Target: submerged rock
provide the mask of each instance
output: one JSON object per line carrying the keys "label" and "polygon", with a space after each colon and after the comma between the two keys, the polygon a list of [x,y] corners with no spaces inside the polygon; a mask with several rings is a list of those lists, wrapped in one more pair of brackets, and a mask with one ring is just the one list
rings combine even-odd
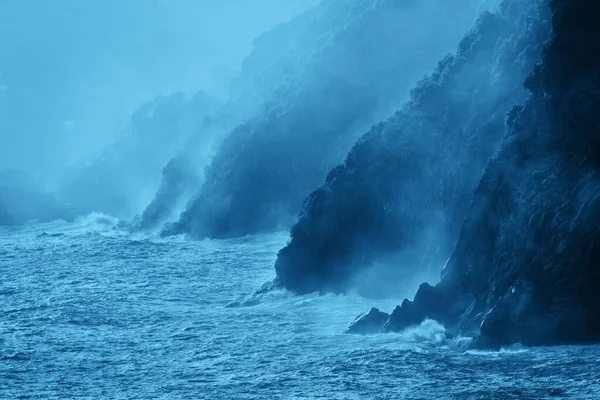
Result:
{"label": "submerged rock", "polygon": [[281,285],[297,293],[332,291],[341,292],[360,287],[364,281],[361,274],[379,264],[384,266],[373,275],[391,275],[396,282],[423,279],[422,275],[437,276],[458,240],[460,229],[486,164],[500,145],[505,132],[505,116],[515,103],[523,101],[528,94],[521,84],[540,57],[543,45],[549,34],[549,13],[544,0],[505,0],[496,13],[485,13],[461,42],[455,55],[443,59],[432,74],[420,82],[412,92],[410,101],[390,119],[376,126],[358,141],[343,164],[330,171],[323,186],[316,190],[306,199],[298,221],[291,230],[291,242],[279,253],[276,265],[277,279]]}
{"label": "submerged rock", "polygon": [[508,120],[509,130],[501,150],[488,166],[478,188],[455,250],[443,273],[441,282],[434,288],[422,285],[413,302],[404,302],[390,317],[389,330],[397,331],[429,318],[434,318],[456,333],[476,332],[475,346],[497,347],[518,342],[527,345],[545,345],[600,342],[600,298],[597,294],[600,281],[600,112],[600,3],[586,0],[551,0],[553,35],[544,52],[542,60],[526,83],[532,94],[524,105],[513,110]]}

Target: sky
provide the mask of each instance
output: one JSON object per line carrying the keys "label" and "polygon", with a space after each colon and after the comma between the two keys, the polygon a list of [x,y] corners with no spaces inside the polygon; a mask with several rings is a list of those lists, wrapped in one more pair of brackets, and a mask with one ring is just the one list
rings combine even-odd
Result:
{"label": "sky", "polygon": [[132,112],[142,104],[158,95],[178,91],[190,94],[201,89],[218,96],[226,96],[227,81],[234,77],[244,57],[251,49],[253,39],[261,33],[314,5],[321,0],[16,0],[0,0],[0,169],[11,169],[24,171],[39,179],[56,179],[64,167],[110,143],[128,122]]}

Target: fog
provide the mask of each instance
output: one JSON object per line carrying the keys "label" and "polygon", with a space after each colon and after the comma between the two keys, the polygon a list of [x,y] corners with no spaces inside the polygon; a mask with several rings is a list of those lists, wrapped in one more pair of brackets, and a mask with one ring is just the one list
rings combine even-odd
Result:
{"label": "fog", "polygon": [[464,221],[486,165],[499,147],[506,132],[506,115],[517,104],[524,102],[528,96],[523,83],[541,57],[542,45],[548,36],[547,6],[543,0],[534,1],[506,0],[497,12],[484,14],[460,42],[455,53],[439,62],[435,71],[415,85],[411,92],[411,99],[390,118],[376,125],[357,142],[343,163],[330,171],[324,183],[306,199],[297,222],[291,229],[291,241],[280,251],[276,266],[279,284],[299,293],[318,291],[346,292],[359,286],[363,293],[374,297],[388,295],[387,291],[397,292],[399,288],[413,285],[412,293],[422,281],[435,282],[456,244]]}
{"label": "fog", "polygon": [[[57,217],[56,211],[46,215],[43,204],[55,204],[52,210],[64,210],[63,219],[95,212],[106,213],[145,228],[160,228],[166,222],[177,222],[164,228],[163,233],[185,233],[198,237],[229,237],[290,228],[307,195],[321,184],[332,167],[342,162],[359,137],[374,124],[386,119],[402,106],[415,84],[455,47],[483,11],[496,8],[497,0],[442,1],[438,0],[396,2],[391,0],[214,1],[108,0],[94,2],[6,0],[0,3],[0,170],[10,185],[2,185],[3,214],[23,215],[9,222]],[[26,213],[17,212],[20,206],[16,193],[27,193],[26,198],[40,197]]]}
{"label": "fog", "polygon": [[258,41],[248,64],[261,64],[266,59],[278,59],[276,73],[284,77],[256,114],[247,119],[226,137],[206,171],[206,179],[176,223],[166,229],[165,233],[186,233],[196,237],[224,238],[289,228],[309,193],[322,183],[330,169],[342,162],[357,139],[374,124],[386,119],[402,106],[417,81],[432,71],[438,61],[455,49],[460,39],[474,24],[481,12],[495,7],[497,2],[475,0],[463,1],[429,0],[425,1],[356,0],[352,1],[327,1],[313,11],[305,13],[286,26],[275,30]]}
{"label": "fog", "polygon": [[210,92],[215,97],[226,97],[230,80],[236,75],[256,36],[278,23],[286,21],[319,0],[280,1],[276,0],[183,0],[175,1],[153,0],[111,0],[91,1],[69,0],[2,0],[0,4],[0,169],[17,170],[31,175],[51,188],[65,168],[74,162],[84,160],[113,141],[129,123],[132,113],[143,103],[161,95],[179,92],[190,95],[199,90]]}

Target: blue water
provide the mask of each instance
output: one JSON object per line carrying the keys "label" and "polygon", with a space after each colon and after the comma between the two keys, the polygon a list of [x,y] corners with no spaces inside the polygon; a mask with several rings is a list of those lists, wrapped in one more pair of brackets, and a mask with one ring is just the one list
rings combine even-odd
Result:
{"label": "blue water", "polygon": [[403,333],[363,337],[342,334],[348,323],[373,304],[389,312],[400,299],[374,301],[355,296],[295,296],[280,290],[256,297],[251,294],[274,276],[273,264],[277,250],[288,240],[285,233],[222,241],[193,241],[180,237],[162,239],[149,235],[130,234],[109,217],[95,214],[72,224],[62,222],[18,228],[0,228],[0,398],[64,399],[69,398],[128,399],[140,398],[187,399],[399,399],[444,398],[477,399],[600,398],[600,347],[513,348],[497,352],[467,351],[463,340],[447,340],[442,327],[432,320]]}

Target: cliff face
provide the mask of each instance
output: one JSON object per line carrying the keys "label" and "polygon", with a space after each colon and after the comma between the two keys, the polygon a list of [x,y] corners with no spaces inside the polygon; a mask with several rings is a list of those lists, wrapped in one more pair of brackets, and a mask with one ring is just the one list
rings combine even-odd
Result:
{"label": "cliff face", "polygon": [[[552,12],[553,35],[544,52],[542,60],[525,83],[532,93],[524,105],[513,109],[508,120],[509,130],[499,153],[490,163],[479,185],[455,251],[444,271],[441,283],[434,287],[423,284],[412,302],[406,301],[390,315],[383,330],[399,330],[428,318],[435,318],[457,332],[475,335],[478,346],[498,346],[518,342],[528,345],[598,342],[600,338],[600,299],[596,293],[600,279],[600,63],[600,3],[589,0],[551,0],[550,5]],[[364,319],[359,330],[372,329]],[[374,324],[381,325],[381,316]]]}
{"label": "cliff face", "polygon": [[[274,49],[290,47],[276,64],[281,67],[274,72],[278,82],[254,117],[248,119],[226,136],[205,174],[205,182],[177,223],[167,229],[165,233],[186,233],[198,237],[230,237],[290,226],[306,195],[322,181],[328,171],[342,159],[361,132],[405,101],[408,90],[430,66],[452,49],[478,14],[478,0],[458,1],[335,0],[324,2],[313,10],[257,40],[255,49],[245,64],[243,76],[252,75],[251,71],[261,71],[261,57],[273,57]],[[269,81],[263,72],[253,75],[254,82]],[[240,100],[252,90],[248,89],[239,93]]]}
{"label": "cliff face", "polygon": [[381,295],[382,282],[374,282],[376,289],[362,288],[367,275],[384,276],[383,281],[409,280],[420,275],[436,276],[449,256],[459,236],[460,228],[486,164],[499,146],[505,131],[506,114],[514,104],[527,98],[521,83],[540,57],[542,45],[549,32],[548,11],[544,1],[506,0],[497,12],[484,14],[461,42],[455,55],[443,59],[433,74],[420,82],[412,92],[408,103],[389,120],[376,126],[358,141],[343,164],[330,172],[324,185],[312,193],[305,202],[299,220],[291,231],[291,243],[280,251],[276,266],[278,283],[296,292],[326,291],[343,292],[353,288],[364,289],[371,295]]}

